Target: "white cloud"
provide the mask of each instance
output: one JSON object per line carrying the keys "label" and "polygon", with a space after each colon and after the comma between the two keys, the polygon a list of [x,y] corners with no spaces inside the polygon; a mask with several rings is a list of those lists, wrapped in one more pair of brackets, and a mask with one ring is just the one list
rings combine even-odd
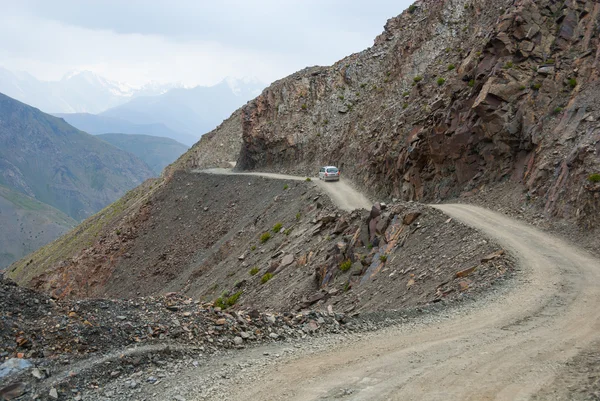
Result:
{"label": "white cloud", "polygon": [[40,79],[54,80],[73,70],[90,70],[111,79],[138,85],[152,80],[162,82],[182,82],[187,85],[211,85],[228,76],[241,78],[251,76],[267,83],[307,66],[330,64],[346,55],[368,47],[387,19],[400,12],[410,1],[381,0],[396,12],[383,18],[372,13],[374,5],[364,3],[365,9],[354,4],[342,9],[335,7],[339,2],[292,1],[283,3],[266,0],[255,2],[229,2],[215,6],[202,2],[162,1],[136,2],[89,1],[89,8],[83,13],[69,0],[38,3],[24,0],[0,15],[0,64],[9,69],[28,71]]}

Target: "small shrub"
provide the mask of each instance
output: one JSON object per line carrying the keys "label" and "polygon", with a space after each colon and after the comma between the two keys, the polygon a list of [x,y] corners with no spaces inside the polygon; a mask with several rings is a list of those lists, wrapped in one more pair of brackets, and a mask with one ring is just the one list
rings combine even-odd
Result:
{"label": "small shrub", "polygon": [[404,109],[408,108],[409,104],[407,103],[403,103],[402,108],[403,106],[403,110]]}
{"label": "small shrub", "polygon": [[365,87],[366,89],[367,84],[366,83],[362,83],[361,82],[360,87],[364,89]]}
{"label": "small shrub", "polygon": [[329,120],[327,119],[326,118],[323,122],[325,125],[329,123]]}
{"label": "small shrub", "polygon": [[288,236],[291,234],[292,230],[293,229],[289,228],[285,230],[284,229],[284,233],[287,237]]}
{"label": "small shrub", "polygon": [[470,87],[474,87],[475,85],[475,80],[471,79],[468,83],[469,88]]}
{"label": "small shrub", "polygon": [[269,280],[273,278],[273,274],[271,273],[266,273],[262,276],[261,281],[261,283],[264,284],[269,281]]}
{"label": "small shrub", "polygon": [[223,296],[222,296],[217,299],[214,304],[216,307],[220,307],[222,309],[226,309],[236,304],[240,296],[242,295],[243,291],[239,291],[229,297]]}
{"label": "small shrub", "polygon": [[593,173],[588,176],[588,180],[593,183],[597,183],[600,182],[600,173]]}
{"label": "small shrub", "polygon": [[349,270],[352,266],[352,263],[349,259],[341,263],[339,267],[342,272],[345,272]]}
{"label": "small shrub", "polygon": [[331,239],[331,238],[328,234],[325,239],[326,241],[330,241]]}
{"label": "small shrub", "polygon": [[283,188],[285,190],[287,190],[289,188],[288,184],[285,184]]}
{"label": "small shrub", "polygon": [[448,67],[448,71],[451,71],[455,69],[455,65],[453,64],[449,64]]}
{"label": "small shrub", "polygon": [[557,107],[553,110],[554,114],[558,114],[563,111],[563,108],[561,107]]}
{"label": "small shrub", "polygon": [[116,235],[120,235],[121,234],[121,230],[119,229],[116,230]]}
{"label": "small shrub", "polygon": [[340,95],[338,96],[339,100],[343,100],[342,101],[345,99],[344,95]]}
{"label": "small shrub", "polygon": [[252,268],[249,272],[249,273],[251,276],[255,276],[259,271],[259,268],[255,266],[255,267]]}
{"label": "small shrub", "polygon": [[568,82],[568,83],[571,88],[575,88],[577,85],[577,80],[574,78],[570,78]]}
{"label": "small shrub", "polygon": [[387,260],[388,256],[385,254],[383,254],[379,256],[379,260],[383,263],[385,263]]}
{"label": "small shrub", "polygon": [[358,98],[360,96],[360,92],[356,92],[355,94]]}
{"label": "small shrub", "polygon": [[531,88],[535,90],[539,90],[541,88],[542,84],[540,83],[535,83],[531,85]]}
{"label": "small shrub", "polygon": [[405,97],[410,95],[411,94],[407,91],[406,91],[401,94]]}
{"label": "small shrub", "polygon": [[437,83],[439,87],[440,86],[445,85],[443,84],[447,81],[443,78],[441,77],[437,79]]}
{"label": "small shrub", "polygon": [[548,64],[555,64],[555,60],[553,59],[547,59],[545,63]]}
{"label": "small shrub", "polygon": [[301,217],[301,213],[299,212],[298,212],[295,217],[296,217],[296,220],[299,221]]}
{"label": "small shrub", "polygon": [[346,285],[345,283],[343,291],[345,292],[349,291],[350,287],[350,282],[346,282]]}
{"label": "small shrub", "polygon": [[311,182],[313,180],[309,177],[308,177],[304,180],[307,182]]}
{"label": "small shrub", "polygon": [[281,231],[282,227],[282,223],[279,222],[275,224],[272,229],[273,233],[279,233]]}
{"label": "small shrub", "polygon": [[504,65],[505,70],[506,69],[514,68],[513,67],[514,65],[512,61],[510,61],[508,62]]}
{"label": "small shrub", "polygon": [[373,247],[373,244],[369,243],[368,242],[367,247],[370,251]]}
{"label": "small shrub", "polygon": [[417,83],[422,81],[423,79],[423,77],[419,75],[420,76],[415,76],[413,79],[414,82]]}
{"label": "small shrub", "polygon": [[271,234],[268,232],[266,232],[261,235],[260,240],[261,243],[265,243],[271,238]]}
{"label": "small shrub", "polygon": [[519,90],[525,90],[526,88],[526,86],[525,85],[521,85],[519,88]]}
{"label": "small shrub", "polygon": [[478,57],[481,56],[481,51],[477,51],[476,53],[476,57],[477,55]]}
{"label": "small shrub", "polygon": [[412,5],[408,7],[407,11],[409,12],[407,13],[413,14],[416,10],[417,8],[418,7],[413,4]]}
{"label": "small shrub", "polygon": [[307,107],[306,103],[305,103],[301,105],[302,110],[306,110],[307,108]]}

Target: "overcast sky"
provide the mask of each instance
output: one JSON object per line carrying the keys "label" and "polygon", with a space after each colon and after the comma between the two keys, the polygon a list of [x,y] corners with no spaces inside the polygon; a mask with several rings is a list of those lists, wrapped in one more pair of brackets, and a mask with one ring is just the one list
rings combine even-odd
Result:
{"label": "overcast sky", "polygon": [[74,70],[89,70],[111,79],[137,85],[153,80],[160,82],[181,82],[187,85],[211,85],[227,77],[255,77],[266,83],[285,76],[306,66],[330,64],[345,56],[371,46],[376,35],[382,32],[386,20],[399,14],[411,4],[412,0],[184,0],[0,0],[0,65],[12,71],[26,71],[40,79],[55,80]]}

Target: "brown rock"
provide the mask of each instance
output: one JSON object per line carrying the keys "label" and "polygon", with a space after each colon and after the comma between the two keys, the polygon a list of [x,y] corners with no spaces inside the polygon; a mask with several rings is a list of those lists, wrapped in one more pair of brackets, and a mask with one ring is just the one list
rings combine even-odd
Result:
{"label": "brown rock", "polygon": [[477,266],[473,266],[473,267],[468,268],[460,271],[456,273],[455,277],[458,278],[466,277],[467,276],[472,273],[476,270]]}
{"label": "brown rock", "polygon": [[26,384],[22,382],[17,382],[0,389],[0,396],[2,400],[12,400],[17,398],[23,395],[27,392],[26,389]]}
{"label": "brown rock", "polygon": [[485,263],[498,258],[504,254],[504,250],[499,250],[497,251],[492,253],[488,255],[481,259],[481,263]]}
{"label": "brown rock", "polygon": [[413,223],[421,214],[420,212],[413,212],[406,214],[403,218],[403,224],[405,225],[409,225]]}

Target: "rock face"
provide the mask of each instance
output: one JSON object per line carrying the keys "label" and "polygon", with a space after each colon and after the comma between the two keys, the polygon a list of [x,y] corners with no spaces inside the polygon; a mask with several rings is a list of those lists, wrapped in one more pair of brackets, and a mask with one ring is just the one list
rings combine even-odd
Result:
{"label": "rock face", "polygon": [[[334,164],[341,167],[344,175],[366,189],[401,199],[427,201],[474,194],[484,187],[505,180],[521,183],[531,199],[553,216],[571,218],[586,226],[597,225],[599,185],[589,180],[590,175],[599,172],[598,101],[598,40],[597,27],[600,5],[591,0],[561,2],[549,0],[426,0],[416,2],[411,10],[389,20],[373,47],[339,61],[332,66],[307,68],[275,83],[237,112],[204,142],[218,142],[217,137],[227,137],[233,154],[235,141],[241,150],[238,168],[297,172],[312,175],[319,165]],[[202,165],[212,156],[198,151],[187,159],[188,166]]]}

